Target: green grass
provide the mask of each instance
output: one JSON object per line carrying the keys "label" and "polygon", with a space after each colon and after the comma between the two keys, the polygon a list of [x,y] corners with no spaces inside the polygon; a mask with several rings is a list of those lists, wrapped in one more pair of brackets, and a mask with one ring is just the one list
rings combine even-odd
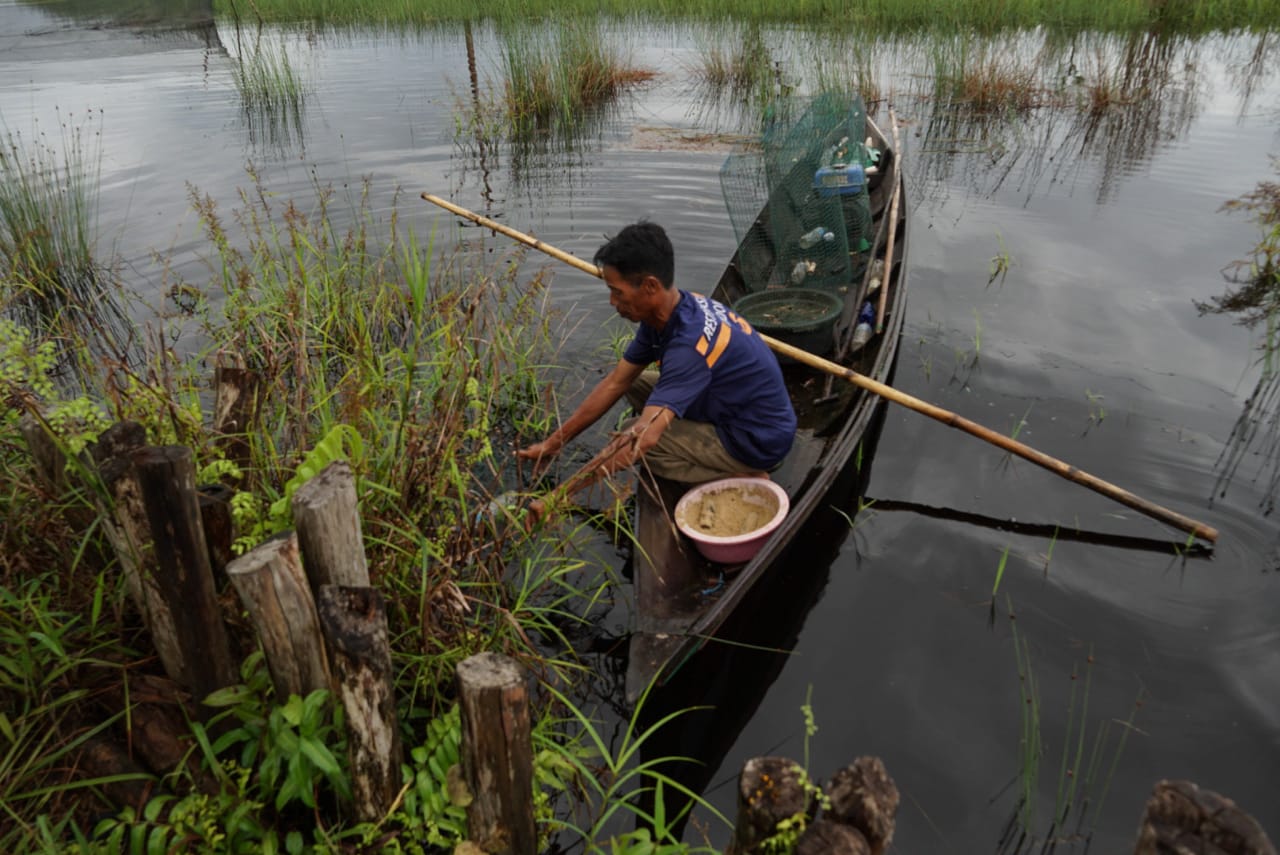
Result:
{"label": "green grass", "polygon": [[747,23],[727,26],[703,37],[699,50],[699,59],[691,69],[693,77],[715,98],[727,98],[762,105],[768,102],[778,83],[773,54],[758,24]]}
{"label": "green grass", "polygon": [[304,110],[310,87],[296,67],[284,45],[267,44],[256,38],[253,44],[244,46],[233,60],[233,79],[240,98],[241,111],[253,139],[282,144],[301,136]]}
{"label": "green grass", "polygon": [[[58,369],[57,350],[43,337],[8,321],[1,331],[0,393],[21,408],[68,413],[50,423],[71,455],[109,421],[128,419],[142,423],[152,444],[181,444],[194,450],[201,483],[218,481],[234,490],[233,513],[242,550],[289,524],[288,499],[305,475],[329,459],[346,456],[356,474],[365,546],[373,581],[387,597],[399,709],[407,743],[451,709],[455,665],[473,652],[498,651],[515,656],[566,698],[588,671],[571,643],[614,605],[613,548],[587,520],[568,519],[530,532],[480,513],[497,493],[522,489],[512,450],[546,433],[556,418],[540,381],[556,359],[558,319],[546,304],[545,275],[521,266],[523,253],[442,256],[402,226],[398,212],[375,216],[364,191],[348,196],[317,186],[313,200],[283,200],[256,183],[229,216],[195,188],[190,194],[207,238],[208,279],[168,283],[186,314],[172,319],[173,330],[197,328],[213,351],[170,347],[99,365],[71,391],[48,381]],[[9,765],[0,766],[0,792],[15,824],[4,851],[29,851],[54,830],[40,816],[73,817],[56,832],[94,834],[75,811],[111,809],[70,773],[77,734],[93,734],[128,717],[128,706],[96,706],[78,730],[65,727],[68,714],[82,715],[85,663],[145,660],[157,668],[145,636],[135,653],[107,614],[137,622],[117,583],[102,531],[75,524],[94,517],[85,492],[54,495],[36,480],[15,423],[21,409],[8,408],[0,419],[0,503],[6,519],[0,556],[0,595],[6,596],[5,620],[16,623],[0,679],[23,680],[1,690]],[[390,839],[401,833],[446,833],[449,809],[409,799],[383,824],[354,825],[339,810],[344,759],[319,718],[293,736],[274,712],[289,700],[272,697],[269,680],[249,667],[231,702],[255,728],[240,742],[197,732],[203,762],[219,781],[216,793],[200,794],[183,776],[172,777],[143,812],[123,813],[98,828],[103,837],[82,851],[100,851],[121,834],[169,842],[238,829],[232,851],[260,851],[291,827],[319,852],[339,851],[341,841]],[[208,427],[207,377],[216,351],[236,352],[261,380],[259,410],[247,434],[250,458],[247,467],[228,461]],[[592,804],[611,817],[648,773],[618,770],[619,779]],[[322,742],[329,748],[299,770],[279,750],[296,738]],[[69,633],[53,649],[19,642],[88,621],[95,633]],[[254,649],[251,631],[232,609],[227,615],[236,646]],[[551,728],[565,719],[540,702],[534,719]],[[277,804],[284,763],[291,782],[287,804]],[[578,831],[603,834],[602,819],[593,815]],[[551,799],[570,799],[577,790],[546,794]]]}
{"label": "green grass", "polygon": [[1092,651],[1086,658],[1083,673],[1078,665],[1072,669],[1057,769],[1054,781],[1054,803],[1046,819],[1039,798],[1045,766],[1047,736],[1043,726],[1042,684],[1036,673],[1027,639],[1019,630],[1011,600],[1007,601],[1019,682],[1020,728],[1018,748],[1019,768],[1016,776],[1017,806],[998,846],[1000,852],[1032,853],[1059,845],[1087,840],[1101,810],[1130,734],[1136,731],[1134,721],[1144,699],[1140,691],[1126,719],[1098,718],[1090,709],[1090,695],[1095,661]]}
{"label": "green grass", "polygon": [[626,88],[652,79],[654,72],[631,67],[619,51],[613,47],[601,28],[591,22],[568,20],[560,23],[548,33],[547,28],[516,25],[505,29],[502,36],[502,103],[511,129],[519,136],[554,130],[573,132],[579,129]]}
{"label": "green grass", "polygon": [[532,18],[605,15],[622,18],[640,15],[660,18],[805,23],[857,31],[898,31],[911,30],[991,32],[1048,25],[1068,31],[1087,29],[1136,32],[1155,29],[1168,33],[1228,32],[1240,28],[1268,28],[1280,15],[1280,5],[1274,0],[1248,0],[1238,3],[1223,3],[1216,0],[1177,0],[1156,5],[1143,0],[1111,0],[1105,4],[1079,0],[955,0],[939,3],[932,0],[871,0],[854,8],[833,7],[828,0],[798,0],[786,4],[759,0],[698,0],[676,3],[666,0],[646,0],[625,3],[620,0],[577,0],[533,5],[506,0],[480,8],[463,0],[437,0],[410,4],[394,0],[214,0],[215,15],[273,22],[310,22],[332,26],[368,23],[388,23],[407,26],[427,26],[438,22],[482,19],[509,20]]}
{"label": "green grass", "polygon": [[117,333],[122,317],[115,293],[111,258],[100,258],[97,240],[97,206],[99,189],[101,114],[90,111],[82,116],[58,113],[56,136],[36,126],[29,134],[6,128],[0,135],[0,310],[31,328],[73,335],[88,333],[89,326],[111,325]]}

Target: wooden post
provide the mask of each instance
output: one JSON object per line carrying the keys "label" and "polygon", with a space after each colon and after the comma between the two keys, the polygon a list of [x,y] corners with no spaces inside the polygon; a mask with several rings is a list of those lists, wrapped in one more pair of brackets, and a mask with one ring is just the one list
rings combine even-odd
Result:
{"label": "wooden post", "polygon": [[324,470],[297,489],[292,500],[293,514],[307,573],[314,592],[324,585],[366,587],[370,584],[366,557],[364,552],[354,476],[349,464],[342,459],[328,465]]}
{"label": "wooden post", "polygon": [[190,686],[182,647],[179,641],[174,617],[160,588],[158,567],[148,518],[132,457],[133,450],[142,446],[118,446],[114,444],[110,447],[102,447],[101,454],[106,455],[99,464],[99,474],[103,482],[110,508],[109,524],[105,526],[106,533],[116,551],[127,592],[142,616],[166,674],[175,682],[184,686]]}
{"label": "wooden post", "polygon": [[856,759],[853,763],[837,772],[825,788],[830,804],[826,817],[857,829],[869,844],[869,851],[874,855],[883,855],[892,842],[900,794],[879,757],[865,756]]}
{"label": "wooden post", "polygon": [[247,467],[251,458],[247,435],[255,414],[258,378],[256,373],[246,368],[243,357],[237,353],[219,353],[214,377],[215,397],[212,424],[212,432],[219,437],[218,443],[228,458],[242,468]]}
{"label": "wooden post", "polygon": [[805,772],[795,761],[780,757],[751,758],[744,766],[739,778],[738,811],[734,834],[726,855],[745,855],[758,851],[760,844],[776,833],[780,822],[802,815],[811,819],[796,844],[796,855],[883,855],[892,840],[899,795],[881,760],[875,757],[863,757],[836,773],[825,789],[831,805],[821,817],[812,820],[818,806]]}
{"label": "wooden post", "polygon": [[234,524],[231,512],[230,500],[234,492],[231,488],[216,484],[199,487],[197,495],[203,531],[205,536],[211,570],[217,592],[221,591],[228,581],[227,566],[233,558]]}
{"label": "wooden post", "polygon": [[318,613],[340,699],[345,708],[352,784],[356,814],[363,821],[378,821],[391,809],[400,786],[402,753],[394,693],[394,685],[384,600],[381,594],[374,588],[325,585],[320,587],[317,599]]}
{"label": "wooden post", "polygon": [[827,818],[820,818],[808,826],[796,846],[795,855],[872,855],[872,850],[865,838],[856,828]]}
{"label": "wooden post", "polygon": [[28,411],[19,418],[19,428],[35,463],[37,472],[43,485],[56,497],[61,497],[67,486],[67,479],[65,473],[65,457],[55,441],[46,428],[45,422]]}
{"label": "wooden post", "polygon": [[193,454],[190,449],[179,446],[151,447],[136,450],[131,455],[154,544],[159,590],[172,615],[182,615],[174,624],[185,667],[187,684],[198,703],[215,690],[234,684],[238,679],[216,595],[195,491]]}
{"label": "wooden post", "polygon": [[738,779],[738,805],[734,833],[725,855],[743,855],[754,852],[760,843],[774,834],[779,822],[802,814],[810,816],[814,808],[813,798],[805,786],[805,773],[798,763],[788,758],[771,756],[752,758],[745,763]]}
{"label": "wooden post", "polygon": [[1156,786],[1144,809],[1135,855],[1157,855],[1161,853],[1213,853],[1217,855],[1276,855],[1276,850],[1258,822],[1229,799],[1184,780],[1160,780]]}
{"label": "wooden post", "polygon": [[314,690],[331,688],[328,663],[315,604],[301,563],[296,535],[290,530],[272,538],[228,564],[227,573],[257,630],[274,684],[277,699],[282,702],[294,694],[304,697]]}
{"label": "wooden post", "polygon": [[462,763],[464,776],[473,798],[467,809],[470,838],[486,852],[495,855],[535,855],[537,842],[532,803],[533,786],[532,753],[527,679],[523,668],[512,659],[491,652],[471,656],[459,664],[456,671],[462,732]]}

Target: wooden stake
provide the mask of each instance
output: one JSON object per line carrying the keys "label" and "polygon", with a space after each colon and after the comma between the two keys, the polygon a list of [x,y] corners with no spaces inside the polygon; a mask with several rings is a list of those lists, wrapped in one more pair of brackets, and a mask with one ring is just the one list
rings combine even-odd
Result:
{"label": "wooden stake", "polygon": [[[847,381],[863,389],[996,445],[1074,482],[1209,542],[1216,542],[1218,535],[1217,529],[1150,502],[1063,462],[948,411],[902,392],[843,366],[757,332],[763,342],[777,353]],[[424,192],[422,198],[551,255],[591,275],[601,276],[598,268],[519,232],[461,208]],[[887,259],[885,277],[890,272]]]}
{"label": "wooden stake", "polygon": [[[182,618],[173,622],[185,667],[186,682],[198,703],[215,690],[237,683],[238,679],[216,595],[195,491],[193,454],[190,449],[179,446],[140,448],[131,454],[155,549],[156,576],[161,594],[171,614]],[[201,704],[200,708],[207,716],[213,712]]]}
{"label": "wooden stake", "polygon": [[383,596],[374,588],[322,585],[317,600],[318,614],[339,696],[345,710],[354,805],[358,818],[365,821],[379,821],[390,811],[400,787],[402,752],[394,692],[394,680]]}
{"label": "wooden stake", "polygon": [[214,378],[215,398],[212,423],[212,432],[219,436],[219,444],[228,458],[244,469],[251,460],[248,432],[255,414],[258,377],[256,373],[246,368],[244,360],[240,353],[219,353]]}
{"label": "wooden stake", "polygon": [[370,582],[363,544],[354,475],[347,460],[337,460],[297,489],[292,500],[293,516],[304,559],[306,572],[314,591],[325,585],[338,585],[352,587],[368,587]]}
{"label": "wooden stake", "polygon": [[179,640],[175,619],[161,590],[157,560],[149,520],[131,454],[144,444],[139,442],[116,449],[104,447],[94,452],[106,455],[99,463],[99,474],[105,488],[104,530],[116,553],[128,595],[141,615],[166,675],[174,682],[185,687],[190,687],[182,645]]}
{"label": "wooden stake", "polygon": [[486,852],[496,855],[536,855],[537,840],[532,804],[533,782],[531,736],[525,671],[512,659],[491,652],[472,655],[456,667],[462,730],[462,762],[464,775],[473,798],[467,810],[470,837]]}
{"label": "wooden stake", "polygon": [[770,756],[749,759],[744,765],[738,778],[738,805],[734,831],[726,855],[746,855],[755,851],[761,842],[775,833],[778,823],[801,814],[811,816],[815,807],[813,799],[806,787],[802,768],[793,760],[784,757]]}
{"label": "wooden stake", "polygon": [[315,604],[301,562],[296,534],[289,530],[266,541],[228,565],[227,573],[256,627],[273,681],[277,698],[282,701],[292,695],[306,696],[315,690],[332,688],[329,668]]}

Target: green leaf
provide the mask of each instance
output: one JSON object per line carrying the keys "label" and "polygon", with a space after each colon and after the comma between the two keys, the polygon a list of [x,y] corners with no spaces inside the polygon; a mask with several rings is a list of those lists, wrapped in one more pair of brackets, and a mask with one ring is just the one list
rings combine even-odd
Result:
{"label": "green leaf", "polygon": [[318,770],[327,776],[333,776],[339,774],[341,769],[337,761],[327,747],[316,741],[308,739],[299,740],[299,748],[302,754],[306,756]]}
{"label": "green leaf", "polygon": [[246,685],[235,685],[216,690],[207,696],[203,703],[208,706],[219,707],[227,707],[234,706],[253,697],[252,691]]}

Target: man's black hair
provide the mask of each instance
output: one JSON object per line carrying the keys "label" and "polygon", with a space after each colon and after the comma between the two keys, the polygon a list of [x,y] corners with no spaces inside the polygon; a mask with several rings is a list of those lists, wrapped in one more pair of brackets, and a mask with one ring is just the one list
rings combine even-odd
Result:
{"label": "man's black hair", "polygon": [[599,267],[611,266],[632,284],[637,284],[645,275],[654,275],[666,289],[672,287],[674,279],[674,252],[670,241],[664,229],[656,223],[641,221],[625,227],[598,249],[592,261]]}

